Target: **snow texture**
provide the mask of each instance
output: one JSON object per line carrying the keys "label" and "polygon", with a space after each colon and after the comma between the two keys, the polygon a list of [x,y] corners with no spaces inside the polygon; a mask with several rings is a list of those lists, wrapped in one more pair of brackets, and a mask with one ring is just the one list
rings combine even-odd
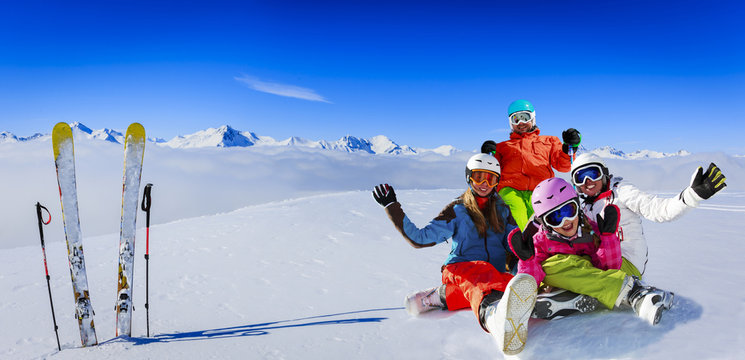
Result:
{"label": "snow texture", "polygon": [[[74,312],[62,224],[49,140],[0,144],[0,168],[14,170],[3,176],[0,243],[0,359],[237,358],[274,359],[426,359],[503,358],[492,338],[482,330],[471,311],[435,312],[414,319],[402,307],[406,294],[440,284],[440,268],[450,249],[448,244],[417,250],[405,243],[369,192],[374,184],[386,182],[396,187],[397,196],[411,220],[422,227],[465,188],[463,169],[469,154],[392,156],[269,147],[176,149],[156,146],[147,147],[142,181],[154,183],[150,237],[150,338],[145,337],[144,246],[135,255],[133,338],[114,337],[121,174],[122,146],[109,142],[76,138],[78,191],[90,289],[100,346],[81,348]],[[728,187],[676,222],[660,224],[644,221],[650,258],[645,278],[650,284],[676,292],[675,305],[654,328],[627,311],[604,311],[552,321],[530,320],[528,346],[516,358],[638,359],[720,359],[739,358],[745,337],[745,272],[740,268],[745,247],[745,159],[717,152],[643,160],[607,159],[609,169],[645,190],[663,196],[675,196],[688,185],[693,170],[714,160],[728,178]],[[52,290],[63,351],[56,350],[34,208],[37,200],[50,209],[54,221],[44,228]],[[136,237],[146,238],[142,220]]]}

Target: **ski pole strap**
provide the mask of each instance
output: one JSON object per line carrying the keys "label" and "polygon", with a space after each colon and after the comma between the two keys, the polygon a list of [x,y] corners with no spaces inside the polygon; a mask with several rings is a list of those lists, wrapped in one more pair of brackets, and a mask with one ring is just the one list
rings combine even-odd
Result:
{"label": "ski pole strap", "polygon": [[[37,217],[40,224],[47,225],[51,222],[51,214],[47,208],[42,205],[41,205],[38,201],[36,205],[37,211]],[[41,209],[45,209],[43,210],[46,211],[48,219],[47,221],[44,221],[42,215]]]}

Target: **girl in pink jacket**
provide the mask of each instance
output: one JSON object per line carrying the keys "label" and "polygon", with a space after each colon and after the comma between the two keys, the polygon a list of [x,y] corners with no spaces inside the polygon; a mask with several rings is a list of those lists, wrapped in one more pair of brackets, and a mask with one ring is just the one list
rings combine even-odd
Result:
{"label": "girl in pink jacket", "polygon": [[[652,324],[657,324],[662,314],[670,305],[666,300],[672,298],[671,294],[643,284],[635,277],[628,275],[620,269],[622,261],[618,235],[619,211],[615,205],[606,206],[603,215],[598,215],[595,220],[586,218],[580,208],[579,198],[572,185],[560,178],[550,178],[539,183],[532,194],[531,202],[535,212],[535,220],[528,225],[522,234],[517,228],[510,235],[510,245],[513,252],[519,257],[518,272],[532,275],[540,287],[541,281],[545,286],[557,287],[594,298],[609,309],[623,305],[630,305],[637,314]],[[536,311],[553,311],[548,307],[540,306],[537,302]]]}

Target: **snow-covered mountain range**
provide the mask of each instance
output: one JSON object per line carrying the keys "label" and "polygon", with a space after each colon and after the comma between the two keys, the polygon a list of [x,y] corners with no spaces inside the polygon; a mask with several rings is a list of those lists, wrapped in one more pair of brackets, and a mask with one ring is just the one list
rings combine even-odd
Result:
{"label": "snow-covered mountain range", "polygon": [[[349,135],[345,136],[338,140],[331,142],[324,140],[314,141],[295,136],[279,141],[267,136],[261,136],[249,131],[239,131],[227,125],[216,128],[211,128],[188,135],[179,136],[162,144],[174,148],[228,147],[269,146],[293,146],[351,152],[364,152],[372,154],[392,154],[396,155],[405,154],[416,154],[426,149],[414,149],[406,145],[399,145],[383,135],[375,136],[369,139],[360,138]],[[452,151],[457,151],[453,148],[437,148],[437,152],[448,156]]]}
{"label": "snow-covered mountain range", "polygon": [[[167,141],[159,138],[150,138],[149,140],[159,145],[174,148],[206,148],[213,147],[292,146],[313,149],[333,150],[347,152],[359,152],[372,154],[413,155],[428,153],[433,153],[446,156],[462,151],[450,145],[445,145],[432,149],[416,148],[406,145],[400,145],[384,135],[378,135],[368,139],[347,135],[335,141],[320,140],[316,141],[294,136],[284,140],[277,140],[271,137],[258,135],[250,131],[239,131],[226,124],[217,128],[210,128],[187,135],[179,136]],[[638,150],[631,153],[625,153],[610,146],[590,150],[580,146],[580,151],[591,152],[603,158],[626,159],[640,159],[661,158],[673,156],[685,156],[691,154],[687,151],[683,150],[673,153],[666,153],[649,150]],[[105,128],[98,130],[93,130],[81,123],[77,122],[71,124],[76,137],[82,136],[86,138],[102,140],[122,144],[124,136],[122,132]],[[19,137],[9,132],[0,132],[0,143],[33,141],[47,138],[51,135],[38,133],[28,137]]]}

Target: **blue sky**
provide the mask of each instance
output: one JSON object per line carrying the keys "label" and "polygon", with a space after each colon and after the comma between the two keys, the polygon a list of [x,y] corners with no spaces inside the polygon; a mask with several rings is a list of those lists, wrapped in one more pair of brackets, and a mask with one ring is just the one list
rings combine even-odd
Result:
{"label": "blue sky", "polygon": [[741,135],[745,129],[745,59],[745,6],[739,1],[490,1],[476,2],[398,1],[216,1],[204,2],[134,1],[58,2],[34,0],[0,5],[0,129],[21,136],[49,132],[57,121],[80,121],[92,128],[124,129],[133,121],[144,123],[149,135],[167,139],[226,124],[279,139],[295,136],[332,141],[350,133],[361,138],[384,134],[400,144],[429,148],[449,143],[463,150],[477,149],[485,139],[503,140],[508,137],[506,107],[514,99],[529,99],[536,107],[538,124],[544,134],[560,136],[561,130],[574,126],[583,133],[583,145],[591,148],[608,145],[627,151],[646,149],[669,152],[681,149],[745,154]]}

